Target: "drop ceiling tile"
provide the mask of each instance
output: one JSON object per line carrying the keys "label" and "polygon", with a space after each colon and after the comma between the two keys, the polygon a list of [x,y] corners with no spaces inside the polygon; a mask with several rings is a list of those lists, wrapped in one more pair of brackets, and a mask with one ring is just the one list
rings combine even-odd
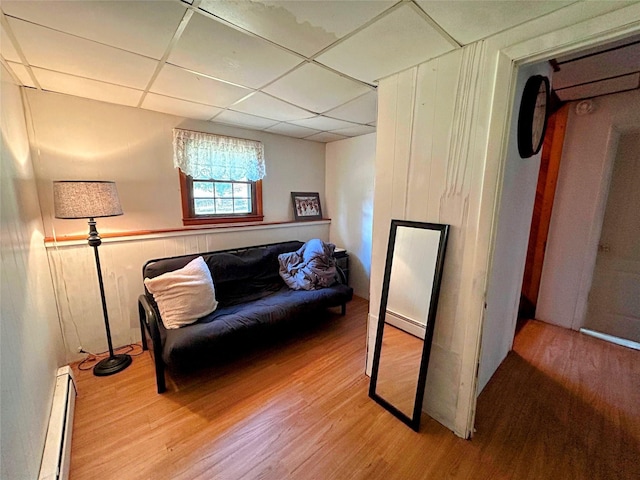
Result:
{"label": "drop ceiling tile", "polygon": [[142,91],[89,79],[43,69],[32,67],[33,72],[41,86],[45,90],[97,100],[112,103],[131,106],[136,106],[142,96]]}
{"label": "drop ceiling tile", "polygon": [[164,96],[152,93],[148,93],[145,98],[142,104],[142,108],[161,112],[182,117],[204,120],[209,120],[223,110],[215,107]]}
{"label": "drop ceiling tile", "polygon": [[26,67],[22,63],[6,62],[12,70],[14,74],[18,77],[22,85],[34,88],[37,88],[28,72]]}
{"label": "drop ceiling tile", "polygon": [[297,120],[311,117],[315,115],[305,110],[282,101],[261,92],[256,92],[255,94],[230,107],[234,110],[241,112],[273,119],[281,121]]}
{"label": "drop ceiling tile", "polygon": [[320,133],[304,138],[307,140],[311,140],[325,143],[344,139],[349,137],[329,132],[320,132]]}
{"label": "drop ceiling tile", "polygon": [[636,89],[640,87],[640,73],[636,73],[603,80],[581,85],[570,87],[555,91],[561,101],[570,101],[596,97]]}
{"label": "drop ceiling tile", "polygon": [[343,121],[330,118],[322,116],[318,116],[311,118],[289,122],[297,125],[305,127],[312,128],[319,130],[336,130],[342,128],[354,127],[356,125],[350,122]]}
{"label": "drop ceiling tile", "polygon": [[458,42],[465,45],[541,16],[575,2],[571,1],[547,1],[513,0],[509,1],[497,0],[492,1],[478,0],[468,1],[415,0],[429,16]]}
{"label": "drop ceiling tile", "polygon": [[309,63],[304,65],[265,88],[264,91],[289,102],[314,112],[324,112],[372,90],[369,87],[341,76],[315,64]]}
{"label": "drop ceiling tile", "polygon": [[358,125],[356,126],[340,129],[333,130],[330,132],[350,137],[364,135],[376,132],[376,128],[371,126],[365,125]]}
{"label": "drop ceiling tile", "polygon": [[282,122],[269,128],[264,131],[298,138],[302,138],[307,137],[316,133],[321,133],[317,130]]}
{"label": "drop ceiling tile", "polygon": [[373,126],[375,126],[373,127],[377,126],[377,121],[375,121],[370,123],[367,125]]}
{"label": "drop ceiling tile", "polygon": [[21,63],[21,60],[11,41],[9,36],[2,25],[0,23],[0,53],[5,60],[14,62]]}
{"label": "drop ceiling tile", "polygon": [[184,32],[169,57],[171,63],[224,80],[249,87],[258,88],[280,76],[301,62],[300,58],[253,36],[248,35],[228,26],[199,14],[194,14]]}
{"label": "drop ceiling tile", "polygon": [[2,1],[2,7],[5,13],[37,24],[157,59],[161,58],[173,36],[187,8],[176,2],[156,1],[31,1]]}
{"label": "drop ceiling tile", "polygon": [[372,91],[347,103],[329,111],[324,113],[325,115],[330,117],[363,124],[374,122],[376,120],[377,110],[377,91]]}
{"label": "drop ceiling tile", "polygon": [[157,93],[186,100],[224,108],[228,106],[249,94],[251,90],[232,85],[199,75],[169,64],[165,64],[150,89],[151,92]]}
{"label": "drop ceiling tile", "polygon": [[596,80],[600,80],[616,76],[620,76],[640,70],[640,43],[584,58],[578,60],[559,64],[560,71],[553,73],[553,85],[554,89],[560,89]]}
{"label": "drop ceiling tile", "polygon": [[9,18],[9,23],[30,65],[78,76],[134,88],[144,89],[155,69],[157,62],[151,59],[52,30],[19,20]]}
{"label": "drop ceiling tile", "polygon": [[276,124],[277,122],[273,120],[247,114],[226,110],[212,120],[215,122],[228,124],[245,128],[256,129],[266,129]]}
{"label": "drop ceiling tile", "polygon": [[384,0],[360,2],[330,1],[287,1],[249,2],[245,0],[220,1],[216,0],[203,0],[200,8],[260,36],[308,57],[323,49],[367,22],[394,4],[397,0]]}
{"label": "drop ceiling tile", "polygon": [[[358,79],[371,83],[379,79],[453,50],[454,46],[417,12],[417,8],[413,4],[407,3],[341,43],[330,49],[316,58],[318,62]],[[442,2],[448,4],[452,2]]]}

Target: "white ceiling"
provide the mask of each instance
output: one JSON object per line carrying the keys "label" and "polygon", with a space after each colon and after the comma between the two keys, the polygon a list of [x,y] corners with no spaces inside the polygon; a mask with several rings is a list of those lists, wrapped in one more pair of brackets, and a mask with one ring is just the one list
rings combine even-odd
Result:
{"label": "white ceiling", "polygon": [[187,117],[324,142],[375,132],[377,80],[462,46],[566,6],[574,1],[518,1],[336,0],[193,0],[102,1],[94,0],[56,1],[2,1],[0,54],[4,65],[26,86]]}

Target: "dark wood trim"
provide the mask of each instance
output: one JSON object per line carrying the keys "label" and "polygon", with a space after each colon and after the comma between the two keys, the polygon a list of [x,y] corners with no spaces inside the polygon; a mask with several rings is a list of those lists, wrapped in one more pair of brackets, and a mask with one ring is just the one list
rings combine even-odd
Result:
{"label": "dark wood trim", "polygon": [[[281,225],[300,225],[306,222],[282,221],[278,222],[247,222],[244,224],[214,224],[204,225],[198,228],[182,228],[166,229],[142,230],[123,232],[115,232],[100,234],[101,238],[113,238],[137,236],[154,235],[169,233],[178,233],[193,232],[231,228],[258,227],[263,227]],[[57,237],[45,237],[43,242],[47,243],[56,241],[60,242],[86,240],[88,235],[82,234],[80,235],[69,235]],[[315,221],[331,221],[330,217]]]}
{"label": "dark wood trim", "polygon": [[256,213],[245,215],[213,216],[211,217],[195,216],[192,207],[192,179],[185,174],[179,169],[179,176],[181,196],[182,216],[182,221],[184,226],[223,224],[234,223],[259,222],[263,221],[262,188],[262,180],[256,181],[252,188],[252,210]]}
{"label": "dark wood trim", "polygon": [[550,116],[549,125],[545,139],[541,157],[541,164],[537,184],[535,203],[531,221],[530,232],[522,289],[522,295],[535,307],[537,302],[552,212],[562,155],[569,109],[569,105],[567,104]]}
{"label": "dark wood trim", "polygon": [[190,191],[188,181],[188,177],[181,171],[183,170],[178,169],[180,186],[182,213],[183,223],[185,218],[191,218],[190,199]]}
{"label": "dark wood trim", "polygon": [[261,215],[239,215],[237,216],[221,217],[213,218],[209,217],[205,217],[183,218],[182,221],[185,226],[202,225],[223,224],[228,223],[257,222],[261,222],[265,218]]}

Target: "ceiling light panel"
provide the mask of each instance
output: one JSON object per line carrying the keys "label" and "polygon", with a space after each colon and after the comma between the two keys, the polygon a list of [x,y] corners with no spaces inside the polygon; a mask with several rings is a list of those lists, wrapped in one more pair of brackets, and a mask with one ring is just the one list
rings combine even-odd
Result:
{"label": "ceiling light panel", "polygon": [[338,106],[370,91],[371,88],[339,75],[312,63],[308,63],[292,72],[265,88],[263,91],[313,112],[323,112]]}
{"label": "ceiling light panel", "polygon": [[228,124],[245,128],[264,129],[268,128],[276,124],[277,122],[273,120],[238,112],[226,110],[212,120],[216,122]]}
{"label": "ceiling light panel", "polygon": [[200,8],[245,29],[305,56],[309,57],[355,30],[394,4],[397,0],[359,1],[294,1],[290,0],[257,2],[242,0],[221,1],[217,0],[205,0],[201,3]]}
{"label": "ceiling light panel", "polygon": [[450,51],[456,48],[443,36],[417,11],[417,7],[407,3],[316,58],[318,62],[358,79],[371,83],[377,80]]}
{"label": "ceiling light panel", "polygon": [[2,1],[2,7],[5,13],[37,24],[157,59],[161,58],[174,34],[177,27],[186,11],[186,7],[177,2],[157,1],[33,1]]}
{"label": "ceiling light panel", "polygon": [[264,130],[268,132],[299,138],[307,137],[316,133],[320,133],[319,131],[313,129],[291,124],[283,122]]}
{"label": "ceiling light panel", "polygon": [[332,129],[332,133],[334,133],[350,137],[369,134],[376,131],[375,127],[370,126],[366,125],[357,125],[355,126],[341,129],[333,130]]}
{"label": "ceiling light panel", "polygon": [[199,103],[225,108],[249,94],[251,90],[232,85],[199,75],[169,64],[165,64],[149,90],[152,92]]}
{"label": "ceiling light panel", "polygon": [[254,88],[260,87],[280,76],[301,62],[300,58],[261,39],[241,32],[233,28],[199,14],[195,13],[168,59],[171,63],[230,82]]}
{"label": "ceiling light panel", "polygon": [[253,95],[230,107],[234,110],[274,119],[280,121],[297,120],[311,117],[315,115],[305,110],[282,101],[261,92],[258,92]]}
{"label": "ceiling light panel", "polygon": [[182,117],[191,118],[201,120],[208,120],[220,113],[222,109],[215,107],[164,96],[151,93],[147,93],[142,104],[142,108],[161,112]]}
{"label": "ceiling light panel", "polygon": [[366,124],[376,121],[377,111],[377,91],[372,91],[343,105],[324,113],[330,117],[340,119],[357,123]]}
{"label": "ceiling light panel", "polygon": [[28,87],[37,88],[28,72],[27,68],[21,63],[7,62],[8,65],[16,76],[17,76],[22,86],[23,85]]}
{"label": "ceiling light panel", "polygon": [[43,89],[55,92],[117,104],[131,106],[136,106],[140,99],[143,92],[142,91],[89,79],[43,69],[32,67],[33,73]]}
{"label": "ceiling light panel", "polygon": [[320,133],[304,138],[307,140],[311,140],[324,143],[340,140],[347,138],[345,136],[333,133],[327,132],[320,132]]}
{"label": "ceiling light panel", "polygon": [[313,128],[319,130],[334,130],[342,128],[346,128],[356,126],[355,124],[348,122],[334,119],[322,116],[317,116],[312,118],[290,122],[304,127]]}
{"label": "ceiling light panel", "polygon": [[476,0],[470,1],[415,0],[429,16],[458,42],[465,45],[541,16],[575,2],[575,0],[567,1],[541,1],[519,0],[503,1],[505,0],[491,1]]}
{"label": "ceiling light panel", "polygon": [[35,66],[55,71],[134,88],[144,89],[155,69],[157,62],[147,58],[118,49],[35,25],[24,21],[8,18],[9,24],[16,37],[29,64]]}

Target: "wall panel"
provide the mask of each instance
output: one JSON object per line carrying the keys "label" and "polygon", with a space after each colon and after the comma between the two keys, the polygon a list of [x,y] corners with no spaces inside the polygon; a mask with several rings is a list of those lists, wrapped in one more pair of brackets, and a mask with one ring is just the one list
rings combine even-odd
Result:
{"label": "wall panel", "polygon": [[[158,236],[107,238],[99,248],[113,345],[117,347],[140,341],[137,301],[139,295],[143,293],[142,265],[149,259],[234,248],[292,240],[304,241],[314,238],[329,241],[329,221],[259,227],[229,228],[222,232],[202,231]],[[83,358],[78,352],[78,346],[93,353],[99,353],[107,350],[107,345],[93,250],[85,241],[69,242],[50,242],[47,249],[52,271],[69,361]]]}

